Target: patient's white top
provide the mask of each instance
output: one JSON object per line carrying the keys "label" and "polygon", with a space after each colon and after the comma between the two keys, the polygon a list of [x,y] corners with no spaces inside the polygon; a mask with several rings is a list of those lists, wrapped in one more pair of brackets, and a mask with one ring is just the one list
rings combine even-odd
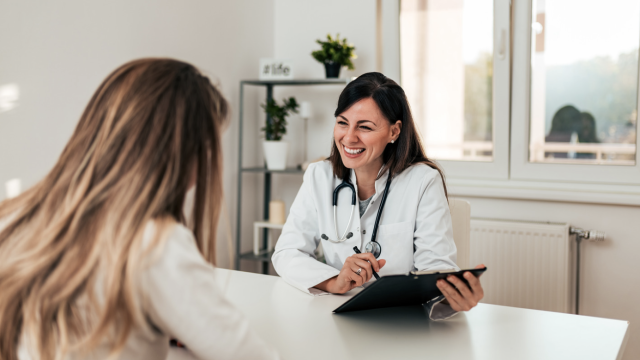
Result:
{"label": "patient's white top", "polygon": [[[252,331],[245,316],[226,300],[215,279],[215,268],[204,260],[198,249],[192,231],[181,225],[176,225],[171,231],[164,245],[155,254],[151,253],[152,259],[150,266],[146,266],[139,274],[139,296],[147,299],[143,304],[144,313],[148,320],[157,330],[152,333],[135,328],[131,332],[128,340],[118,359],[165,359],[169,351],[169,338],[175,338],[186,345],[187,349],[198,359],[278,359],[277,353]],[[94,350],[86,359],[105,359],[110,349],[105,343]],[[27,352],[28,342],[23,336],[19,350],[19,360],[36,359]],[[155,226],[150,222],[145,231],[145,243],[155,235]],[[69,356],[69,359],[77,359],[77,356]],[[3,226],[0,220],[0,231]]]}

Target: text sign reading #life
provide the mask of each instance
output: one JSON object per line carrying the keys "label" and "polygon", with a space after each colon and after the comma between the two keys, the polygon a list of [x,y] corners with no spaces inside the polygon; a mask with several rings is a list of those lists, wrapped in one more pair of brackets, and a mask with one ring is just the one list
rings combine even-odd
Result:
{"label": "text sign reading #life", "polygon": [[260,59],[260,67],[259,80],[293,80],[293,66],[291,60],[265,59]]}

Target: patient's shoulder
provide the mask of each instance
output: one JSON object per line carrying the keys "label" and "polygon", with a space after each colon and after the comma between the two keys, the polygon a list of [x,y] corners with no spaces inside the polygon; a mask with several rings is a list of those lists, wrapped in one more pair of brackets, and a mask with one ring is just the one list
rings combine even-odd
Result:
{"label": "patient's shoulder", "polygon": [[182,257],[194,258],[192,257],[203,258],[198,248],[195,237],[190,229],[173,219],[155,219],[147,222],[143,235],[143,250],[146,255],[147,265],[149,266],[155,264],[159,261],[171,261],[171,258]]}

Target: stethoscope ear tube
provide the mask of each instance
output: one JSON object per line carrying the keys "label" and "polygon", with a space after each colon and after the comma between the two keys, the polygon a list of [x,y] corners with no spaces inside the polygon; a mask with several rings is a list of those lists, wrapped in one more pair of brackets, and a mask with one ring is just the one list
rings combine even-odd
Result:
{"label": "stethoscope ear tube", "polygon": [[[351,227],[356,205],[356,194],[354,186],[346,181],[344,181],[334,189],[333,200],[334,223],[337,240],[333,240],[324,234],[320,235],[322,239],[327,240],[333,243],[340,243],[345,241],[353,236],[353,233],[348,231]],[[337,203],[339,191],[346,186],[352,190],[352,208],[350,218],[344,233],[343,233],[342,237],[339,236],[337,222]],[[373,230],[370,242],[365,246],[366,252],[372,253],[377,259],[381,254],[381,245],[376,240],[379,222],[388,194],[391,182],[391,176],[389,175],[376,216]]]}
{"label": "stethoscope ear tube", "polygon": [[333,201],[332,205],[335,207],[337,206],[338,196],[340,190],[344,187],[348,187],[350,188],[352,192],[352,196],[351,205],[354,206],[356,205],[356,195],[354,186],[350,183],[344,181],[334,189],[333,197]]}
{"label": "stethoscope ear tube", "polygon": [[[350,183],[344,181],[334,189],[333,196],[333,204],[334,220],[335,232],[337,240],[333,240],[329,238],[326,234],[322,234],[321,238],[329,241],[333,243],[340,243],[345,241],[353,237],[353,232],[348,232],[351,227],[352,222],[355,211],[356,201],[356,195],[354,186]],[[337,219],[337,207],[338,195],[341,189],[345,187],[351,188],[352,194],[351,205],[352,207],[350,217],[345,231],[341,238],[338,232]]]}
{"label": "stethoscope ear tube", "polygon": [[348,232],[351,227],[352,222],[355,211],[355,203],[352,207],[351,212],[347,226],[344,233],[343,233],[342,237],[339,237],[337,221],[337,206],[335,205],[333,206],[334,214],[334,221],[335,231],[337,239],[337,241],[336,241],[329,239],[329,241],[336,243],[344,242],[345,241],[353,236],[353,232]]}

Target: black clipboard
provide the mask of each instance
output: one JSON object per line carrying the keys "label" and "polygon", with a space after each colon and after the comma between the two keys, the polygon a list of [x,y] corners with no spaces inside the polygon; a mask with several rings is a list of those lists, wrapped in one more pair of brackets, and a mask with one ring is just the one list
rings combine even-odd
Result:
{"label": "black clipboard", "polygon": [[383,276],[344,303],[333,311],[333,313],[339,313],[390,307],[414,305],[422,305],[434,298],[442,295],[436,284],[437,280],[444,279],[448,276],[453,275],[459,278],[469,285],[463,275],[464,272],[471,272],[476,277],[482,274],[488,268],[484,267],[479,269],[467,269],[454,272],[435,272],[426,274],[414,273],[410,273],[403,275],[397,275]]}

